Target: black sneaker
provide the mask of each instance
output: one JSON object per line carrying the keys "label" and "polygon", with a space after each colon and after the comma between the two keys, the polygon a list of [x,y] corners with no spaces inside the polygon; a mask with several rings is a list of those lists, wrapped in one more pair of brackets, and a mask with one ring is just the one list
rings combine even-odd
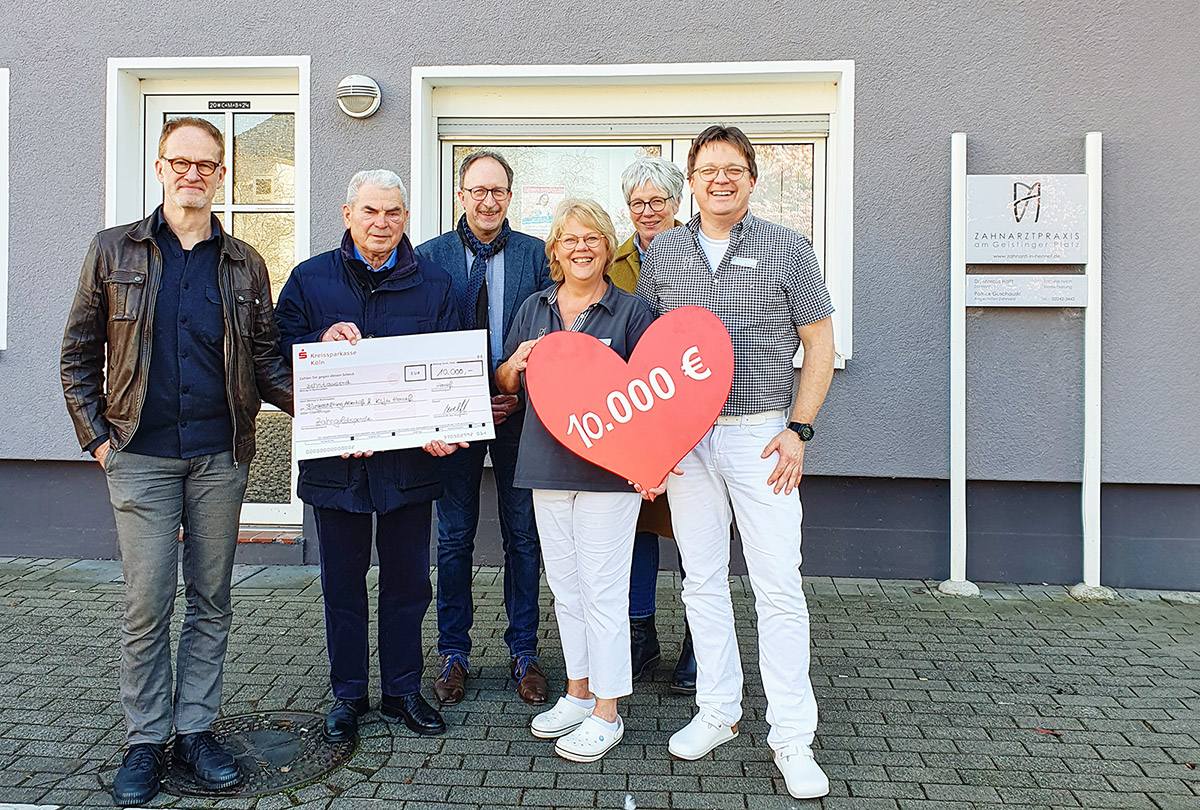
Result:
{"label": "black sneaker", "polygon": [[123,757],[122,764],[115,777],[112,788],[112,803],[117,806],[133,806],[142,805],[150,801],[160,790],[165,769],[166,755],[165,746],[156,744],[135,744],[130,747]]}
{"label": "black sneaker", "polygon": [[209,790],[220,790],[234,787],[241,784],[245,779],[234,758],[219,744],[211,730],[183,735],[177,735],[174,750],[174,758],[184,770],[188,771],[200,786]]}

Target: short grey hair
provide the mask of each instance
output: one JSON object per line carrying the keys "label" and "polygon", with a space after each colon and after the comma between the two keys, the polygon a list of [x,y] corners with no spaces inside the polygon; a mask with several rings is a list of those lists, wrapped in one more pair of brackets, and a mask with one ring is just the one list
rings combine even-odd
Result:
{"label": "short grey hair", "polygon": [[629,203],[632,193],[647,183],[665,192],[667,196],[677,202],[681,200],[685,178],[683,172],[673,163],[662,158],[644,157],[629,165],[622,173],[622,186],[625,202]]}
{"label": "short grey hair", "polygon": [[353,176],[347,189],[346,205],[353,207],[357,200],[358,193],[361,187],[365,185],[375,186],[381,189],[399,189],[403,206],[407,210],[409,206],[407,193],[404,183],[396,173],[385,169],[361,170]]}
{"label": "short grey hair", "polygon": [[490,150],[480,150],[470,154],[463,159],[458,172],[458,185],[461,190],[465,179],[465,175],[472,164],[480,159],[489,158],[499,163],[505,172],[510,189],[513,183],[514,173],[511,166],[501,153]]}

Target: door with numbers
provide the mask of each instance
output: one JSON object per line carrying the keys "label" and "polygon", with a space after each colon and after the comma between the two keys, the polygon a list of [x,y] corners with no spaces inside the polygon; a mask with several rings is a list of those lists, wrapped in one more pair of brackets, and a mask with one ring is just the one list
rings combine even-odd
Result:
{"label": "door with numbers", "polygon": [[[212,123],[224,134],[226,177],[214,200],[213,212],[228,233],[251,244],[265,259],[275,299],[295,264],[308,256],[307,201],[297,199],[296,166],[296,129],[297,95],[236,94],[146,95],[144,111],[145,155],[144,212],[150,214],[162,203],[163,193],[154,171],[159,135],[165,121],[183,116],[198,117]],[[303,514],[302,504],[295,496],[296,467],[291,456],[291,417],[265,403],[257,419],[257,454],[250,468],[250,478],[241,517],[244,524],[300,525]]]}

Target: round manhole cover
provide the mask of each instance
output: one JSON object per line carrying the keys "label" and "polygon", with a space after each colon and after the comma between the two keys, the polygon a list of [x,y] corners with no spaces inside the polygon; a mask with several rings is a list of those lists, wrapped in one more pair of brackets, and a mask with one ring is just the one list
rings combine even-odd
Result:
{"label": "round manhole cover", "polygon": [[[196,784],[189,775],[171,761],[162,788],[165,793],[180,796],[227,796],[250,797],[275,793],[309,783],[330,773],[345,764],[355,752],[355,743],[330,744],[322,736],[323,715],[308,712],[272,711],[216,719],[210,730],[237,760],[247,779],[239,788],[222,791],[211,791]],[[119,752],[116,758],[100,775],[100,781],[106,789],[110,788],[123,752]]]}

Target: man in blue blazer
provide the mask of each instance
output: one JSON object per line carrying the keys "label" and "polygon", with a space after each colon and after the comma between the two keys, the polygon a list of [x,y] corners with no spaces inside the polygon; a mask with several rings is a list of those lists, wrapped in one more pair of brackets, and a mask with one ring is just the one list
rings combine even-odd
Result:
{"label": "man in blue blazer", "polygon": [[[547,685],[537,654],[540,551],[530,491],[512,487],[525,403],[516,396],[501,395],[493,386],[493,411],[497,437],[489,442],[476,442],[442,460],[444,491],[438,502],[437,602],[440,666],[432,688],[441,705],[458,704],[464,697],[471,649],[473,548],[479,517],[480,488],[485,453],[490,450],[498,493],[499,517],[505,557],[504,592],[508,626],[504,637],[510,651],[510,670],[518,695],[527,703],[538,706],[547,700]],[[516,311],[526,298],[549,284],[549,273],[544,241],[510,229],[506,216],[512,197],[513,171],[504,157],[496,152],[480,151],[467,156],[460,166],[458,198],[465,211],[455,229],[418,246],[416,256],[436,263],[449,274],[464,329],[486,329],[493,372]]]}

